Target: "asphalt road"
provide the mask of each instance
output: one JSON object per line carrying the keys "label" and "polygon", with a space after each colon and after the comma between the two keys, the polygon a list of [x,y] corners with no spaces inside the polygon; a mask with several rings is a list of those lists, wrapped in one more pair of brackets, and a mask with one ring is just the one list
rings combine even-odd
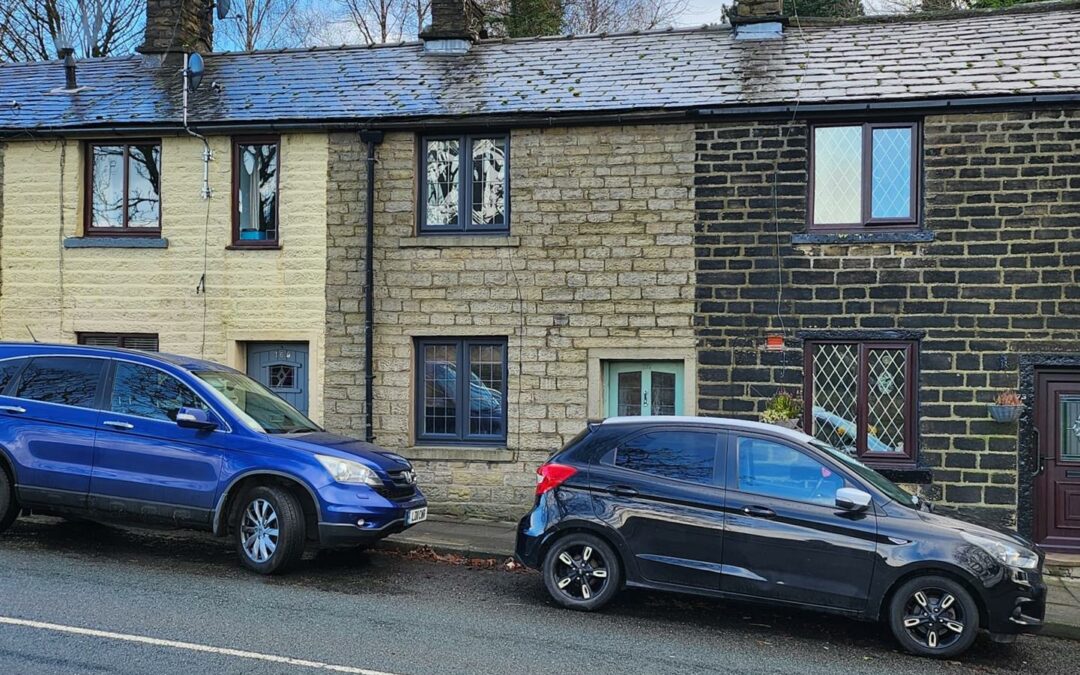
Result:
{"label": "asphalt road", "polygon": [[828,673],[1080,673],[1080,643],[1041,637],[1024,637],[1012,647],[994,644],[982,636],[963,662],[939,663],[900,654],[881,627],[800,612],[780,612],[743,605],[628,591],[601,613],[584,614],[558,609],[549,602],[536,573],[457,565],[383,552],[331,552],[309,557],[298,571],[286,577],[261,578],[241,570],[228,543],[195,533],[144,531],[43,518],[21,520],[0,539],[0,673],[317,673],[321,672],[438,673]]}

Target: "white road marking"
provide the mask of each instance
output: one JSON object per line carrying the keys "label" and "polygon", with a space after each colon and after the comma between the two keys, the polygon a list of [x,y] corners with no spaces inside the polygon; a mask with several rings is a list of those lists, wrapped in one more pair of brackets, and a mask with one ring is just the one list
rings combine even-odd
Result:
{"label": "white road marking", "polygon": [[395,675],[386,672],[295,658],[206,645],[91,629],[0,616],[0,624],[10,625],[71,634],[151,645],[268,662],[356,675]]}

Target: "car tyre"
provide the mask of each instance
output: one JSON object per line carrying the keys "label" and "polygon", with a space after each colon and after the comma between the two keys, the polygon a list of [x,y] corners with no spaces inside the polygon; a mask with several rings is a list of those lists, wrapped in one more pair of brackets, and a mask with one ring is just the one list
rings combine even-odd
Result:
{"label": "car tyre", "polygon": [[302,558],[306,536],[306,526],[302,506],[294,495],[287,490],[274,486],[258,486],[247,492],[241,500],[234,525],[237,551],[243,566],[261,574],[276,574],[284,572],[293,567]]}
{"label": "car tyre", "polygon": [[564,607],[582,611],[596,610],[608,603],[619,591],[622,580],[621,564],[616,553],[605,541],[594,535],[583,533],[572,533],[559,538],[547,549],[542,568],[544,583],[549,593],[556,602]]}
{"label": "car tyre", "polygon": [[906,582],[897,589],[890,602],[888,620],[893,635],[905,650],[917,655],[939,658],[952,658],[966,651],[973,643],[978,633],[980,621],[979,610],[973,597],[963,585],[947,577],[934,575],[918,576]]}
{"label": "car tyre", "polygon": [[16,500],[13,482],[4,467],[0,464],[0,534],[8,529],[18,516],[19,510]]}

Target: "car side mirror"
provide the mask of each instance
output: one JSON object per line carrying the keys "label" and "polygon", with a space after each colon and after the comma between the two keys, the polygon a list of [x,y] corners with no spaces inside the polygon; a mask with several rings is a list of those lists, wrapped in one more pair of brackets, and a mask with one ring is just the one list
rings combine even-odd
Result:
{"label": "car side mirror", "polygon": [[869,506],[872,499],[870,494],[860,489],[844,487],[837,490],[835,498],[835,503],[838,508],[849,511],[856,512],[860,512],[866,510]]}
{"label": "car side mirror", "polygon": [[204,431],[210,431],[214,430],[218,427],[218,423],[212,419],[207,411],[196,408],[181,407],[176,413],[175,422],[179,427],[199,430]]}

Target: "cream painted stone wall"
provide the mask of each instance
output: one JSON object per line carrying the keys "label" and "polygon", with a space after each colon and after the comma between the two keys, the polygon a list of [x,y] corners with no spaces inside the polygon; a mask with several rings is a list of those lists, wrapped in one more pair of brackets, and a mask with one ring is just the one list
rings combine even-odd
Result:
{"label": "cream painted stone wall", "polygon": [[[375,441],[416,461],[421,482],[437,511],[461,515],[508,518],[518,516],[532,500],[537,465],[582,429],[588,418],[600,416],[599,363],[608,358],[686,358],[688,379],[694,382],[694,131],[690,125],[513,130],[510,153],[510,237],[416,237],[416,135],[409,133],[389,133],[379,148],[375,196],[376,228]],[[414,439],[414,338],[433,336],[507,336],[509,438],[505,448],[418,448]],[[331,138],[331,175],[350,189],[332,189],[335,217],[330,220],[331,290],[330,339],[326,409],[329,428],[357,436],[363,433],[362,299],[348,280],[363,278],[363,183],[349,183],[363,175],[363,148],[354,137],[339,133]],[[685,396],[691,413],[696,395]]]}
{"label": "cream painted stone wall", "polygon": [[[244,369],[244,340],[293,340],[310,342],[310,397],[312,417],[321,419],[325,316],[327,137],[323,134],[294,134],[281,137],[280,213],[282,249],[265,251],[231,251],[231,147],[229,137],[210,138],[215,157],[210,166],[213,197],[207,202],[201,198],[203,173],[202,142],[189,136],[162,138],[162,236],[169,241],[166,249],[100,248],[63,248],[64,238],[82,236],[83,146],[77,141],[8,142],[3,157],[4,189],[0,270],[0,338],[7,340],[37,340],[75,343],[77,332],[157,332],[162,350],[204,357]],[[204,268],[206,272],[205,293],[197,291]]]}

